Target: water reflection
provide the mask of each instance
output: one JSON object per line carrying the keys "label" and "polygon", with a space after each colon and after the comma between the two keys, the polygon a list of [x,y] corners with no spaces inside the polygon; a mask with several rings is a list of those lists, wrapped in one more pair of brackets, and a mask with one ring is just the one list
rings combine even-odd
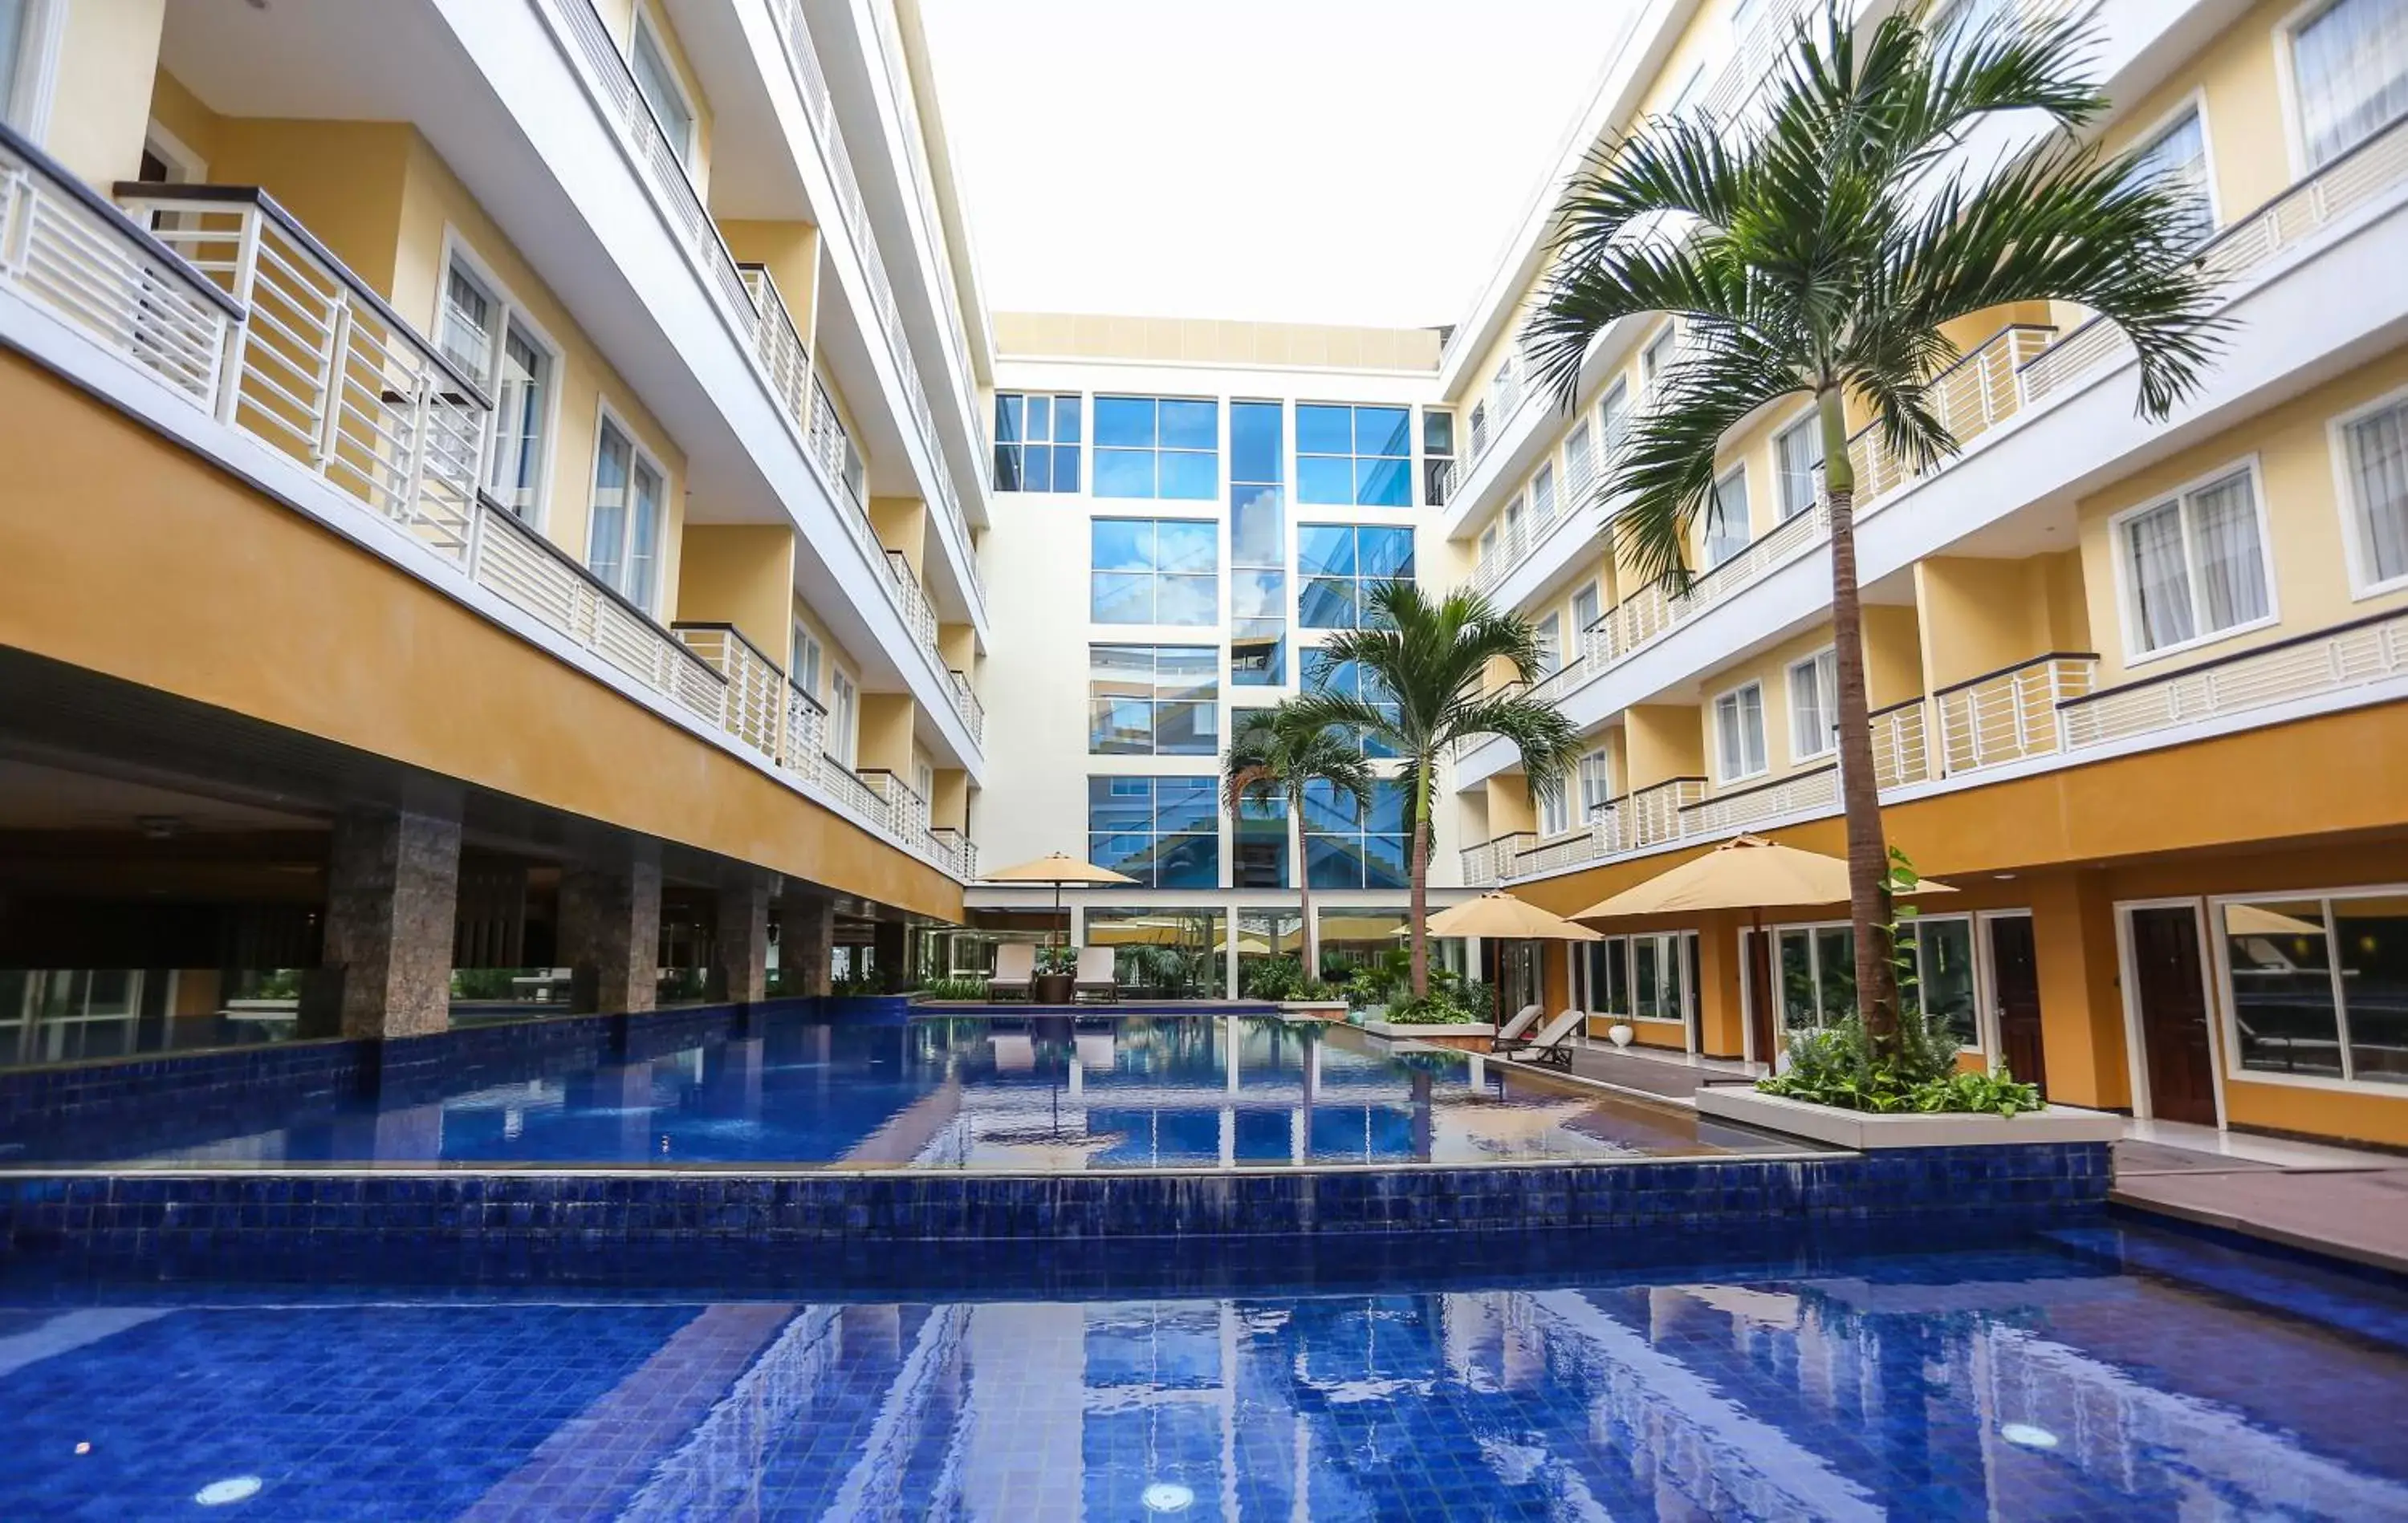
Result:
{"label": "water reflection", "polygon": [[156,1107],[64,1130],[46,1125],[0,1141],[0,1148],[22,1160],[217,1163],[316,1161],[681,1164],[743,1162],[1058,1172],[1090,1169],[1579,1160],[1791,1150],[1797,1144],[1700,1119],[1684,1108],[1598,1094],[1479,1057],[1439,1049],[1390,1052],[1356,1032],[1264,1018],[933,1019],[893,1028],[848,1028],[788,1021],[739,1038],[718,1033],[662,1056],[566,1062],[555,1058],[391,1082],[374,1101],[312,1098],[194,1113]]}
{"label": "water reflection", "polygon": [[[2162,1274],[2125,1274],[2039,1248],[1882,1260],[1812,1277],[1434,1292],[1118,1302],[618,1305],[407,1304],[12,1312],[0,1380],[21,1460],[0,1477],[0,1511],[19,1516],[108,1502],[122,1516],[151,1516],[235,1469],[270,1481],[251,1509],[267,1516],[469,1516],[1140,1518],[1176,1500],[1180,1517],[1290,1519],[1434,1516],[1608,1517],[2408,1516],[2408,1357],[2352,1328],[2270,1313]],[[308,1404],[280,1398],[314,1374]]]}

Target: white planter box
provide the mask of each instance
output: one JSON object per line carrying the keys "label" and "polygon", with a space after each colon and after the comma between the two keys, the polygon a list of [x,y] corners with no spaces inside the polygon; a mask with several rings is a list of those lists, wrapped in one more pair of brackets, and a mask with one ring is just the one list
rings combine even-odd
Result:
{"label": "white planter box", "polygon": [[1699,1114],[1861,1151],[1908,1147],[2001,1146],[2038,1143],[2111,1143],[2123,1136],[2124,1117],[2114,1114],[2055,1104],[2009,1117],[1993,1115],[1939,1114],[1878,1115],[1842,1109],[1758,1092],[1744,1085],[1707,1085],[1695,1092],[1695,1105]]}
{"label": "white planter box", "polygon": [[1441,1038],[1493,1038],[1497,1029],[1493,1023],[1458,1023],[1455,1024],[1397,1023],[1367,1018],[1361,1024],[1361,1029],[1371,1034],[1394,1040]]}
{"label": "white planter box", "polygon": [[1323,1002],[1280,1002],[1279,1008],[1283,1015],[1306,1017],[1344,1022],[1347,1018],[1349,1007],[1344,1000]]}

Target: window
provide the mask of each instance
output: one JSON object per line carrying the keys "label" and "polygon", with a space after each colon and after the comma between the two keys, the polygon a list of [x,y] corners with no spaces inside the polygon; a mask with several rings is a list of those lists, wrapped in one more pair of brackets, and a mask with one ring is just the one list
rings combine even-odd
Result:
{"label": "window", "polygon": [[1089,778],[1089,861],[1130,876],[1142,886],[1167,888],[1219,888],[1217,781],[1212,777],[1094,776]]}
{"label": "window", "polygon": [[1588,1007],[1594,1012],[1634,1020],[1684,1023],[1695,986],[1691,973],[1697,932],[1681,932],[1610,937],[1586,947]]}
{"label": "window", "polygon": [[1414,574],[1414,532],[1406,528],[1306,523],[1299,528],[1298,563],[1304,581],[1301,603],[1301,624],[1308,629],[1357,628],[1372,620],[1369,592],[1391,580],[1411,580]]}
{"label": "window", "polygon": [[1901,957],[1912,957],[1912,969],[1901,969],[1900,1006],[1907,1013],[1923,1015],[1935,1029],[1950,1034],[1959,1047],[1978,1049],[1981,1046],[1975,1013],[1972,923],[1969,917],[1916,917],[1903,922],[1899,950]]}
{"label": "window", "polygon": [[1825,452],[1820,418],[1812,411],[1776,437],[1775,448],[1779,482],[1779,509],[1784,521],[1810,509],[1822,492]]}
{"label": "window", "polygon": [[1578,763],[1580,807],[1584,819],[1599,807],[1611,802],[1613,796],[1612,788],[1609,753],[1600,747],[1586,753]]}
{"label": "window", "polygon": [[495,287],[470,267],[455,249],[448,258],[437,325],[438,344],[446,358],[482,386],[494,402],[485,456],[484,487],[494,498],[524,521],[538,517],[555,362],[552,347],[535,334],[523,316]]}
{"label": "window", "polygon": [[1410,507],[1412,465],[1410,409],[1399,406],[1356,406],[1298,403],[1297,409],[1298,502],[1316,505]]}
{"label": "window", "polygon": [[2255,1073],[2300,1075],[2397,1087],[2408,1083],[2408,893],[2364,891],[2223,904],[2214,920],[2223,938],[2226,1006],[2232,1026],[2228,1050],[2238,1051],[2240,1068]]}
{"label": "window", "polygon": [[1370,807],[1360,807],[1352,796],[1323,784],[1308,784],[1304,802],[1303,836],[1309,884],[1315,889],[1398,888],[1410,885],[1409,842],[1411,811],[1408,790],[1401,780],[1375,780]]}
{"label": "window", "polygon": [[1672,364],[1677,335],[1675,327],[1669,324],[1649,342],[1642,353],[1641,363],[1642,383],[1648,404],[1653,405],[1659,400],[1660,384],[1665,373]]}
{"label": "window", "polygon": [[2339,0],[2296,29],[2291,40],[2302,139],[2310,169],[2319,168],[2372,135],[2408,110],[2408,7],[2396,0]]}
{"label": "window", "polygon": [[1454,444],[1454,418],[1451,412],[1428,409],[1423,411],[1423,452],[1425,459],[1425,499],[1427,506],[1442,506],[1447,500],[1455,475]]}
{"label": "window", "polygon": [[653,612],[664,486],[658,468],[607,415],[599,427],[586,563],[596,577],[647,614]]}
{"label": "window", "polygon": [[629,64],[638,90],[671,149],[681,163],[691,166],[695,144],[695,113],[649,16],[639,3],[636,12]]}
{"label": "window", "polygon": [[1560,835],[1570,830],[1576,774],[1560,781],[1556,788],[1538,799],[1539,833],[1542,838]]}
{"label": "window", "polygon": [[1787,671],[1791,728],[1790,746],[1792,762],[1800,762],[1832,753],[1836,748],[1837,703],[1836,696],[1836,654],[1831,649],[1792,664]]}
{"label": "window", "polygon": [[1563,646],[1561,614],[1551,609],[1537,624],[1534,631],[1539,652],[1539,666],[1541,680],[1561,669]]}
{"label": "window", "polygon": [[2268,573],[2250,471],[2245,467],[2116,520],[2116,536],[2124,561],[2128,630],[2136,653],[2164,650],[2264,619],[2271,614]]}
{"label": "window", "polygon": [[1238,888],[1288,888],[1287,865],[1289,838],[1287,802],[1283,794],[1274,794],[1260,800],[1241,798],[1233,820],[1232,886]]}
{"label": "window", "polygon": [[1219,421],[1217,402],[1124,396],[1097,396],[1095,402],[1096,453],[1093,492],[1096,497],[1211,500],[1219,494]]}
{"label": "window", "polygon": [[852,766],[857,754],[858,701],[856,688],[847,674],[839,670],[831,670],[831,700],[826,735],[828,755],[847,767]]}
{"label": "window", "polygon": [[1219,621],[1217,524],[1206,521],[1101,519],[1091,524],[1092,568],[1091,618],[1098,624],[1218,625]]}
{"label": "window", "polygon": [[1793,1031],[1827,1027],[1856,1012],[1856,978],[1853,928],[1843,924],[1780,928],[1775,933],[1784,1026]]}
{"label": "window", "polygon": [[1719,781],[1727,783],[1754,776],[1768,771],[1761,685],[1753,682],[1715,698],[1713,708]]}
{"label": "window", "polygon": [[2368,586],[2386,586],[2408,576],[2408,401],[2401,401],[2343,425],[2349,491],[2347,494],[2354,520],[2350,529],[2357,551],[2359,580]]}
{"label": "window", "polygon": [[[1383,712],[1392,722],[1400,711],[1375,676],[1360,671],[1353,662],[1337,662],[1317,649],[1307,651],[1303,664],[1304,690],[1312,693],[1332,693],[1362,699]],[[1368,732],[1353,737],[1369,757],[1393,757],[1395,751]]]}
{"label": "window", "polygon": [[1601,616],[1601,596],[1598,584],[1593,580],[1575,591],[1571,603],[1573,625],[1577,631],[1584,633],[1595,626]]}
{"label": "window", "polygon": [[1589,490],[1596,477],[1594,438],[1590,422],[1584,418],[1573,429],[1568,438],[1566,451],[1567,489],[1575,503]]}
{"label": "window", "polygon": [[791,682],[806,694],[816,699],[819,693],[823,649],[819,642],[798,619],[793,624],[789,674]]}
{"label": "window", "polygon": [[1218,749],[1217,720],[1219,651],[1216,648],[1100,645],[1090,647],[1090,753],[1099,754],[1214,755]]}
{"label": "window", "polygon": [[41,138],[50,81],[46,72],[54,61],[54,48],[64,25],[65,6],[53,0],[0,0],[0,120],[31,138]]}
{"label": "window", "polygon": [[1629,408],[1627,384],[1618,378],[1606,391],[1600,401],[1598,411],[1600,468],[1611,471],[1620,451],[1627,443],[1630,426]]}
{"label": "window", "polygon": [[1082,411],[1080,396],[999,392],[996,397],[995,460],[995,489],[999,491],[1077,492],[1080,489]]}
{"label": "window", "polygon": [[2158,135],[2141,153],[2132,170],[2131,184],[2157,183],[2178,201],[2180,218],[2186,229],[2182,241],[2193,246],[2203,243],[2214,233],[2214,218],[2205,156],[2205,139],[2200,116],[2195,107]]}
{"label": "window", "polygon": [[1743,463],[1715,483],[1713,509],[1704,529],[1703,556],[1707,568],[1719,565],[1744,550],[1751,539],[1746,475]]}
{"label": "window", "polygon": [[1282,686],[1286,682],[1285,659],[1288,608],[1283,491],[1283,408],[1281,403],[1240,402],[1231,405],[1231,679],[1234,686]]}
{"label": "window", "polygon": [[1541,466],[1533,478],[1531,489],[1531,504],[1535,525],[1542,526],[1553,520],[1556,510],[1556,495],[1554,465],[1550,463]]}

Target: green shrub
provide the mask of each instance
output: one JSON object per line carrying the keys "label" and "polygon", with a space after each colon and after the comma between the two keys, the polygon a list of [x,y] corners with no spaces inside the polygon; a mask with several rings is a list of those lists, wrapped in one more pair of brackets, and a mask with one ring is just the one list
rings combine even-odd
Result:
{"label": "green shrub", "polygon": [[882,980],[875,974],[831,980],[830,996],[837,998],[859,998],[880,996],[886,992]]}
{"label": "green shrub", "polygon": [[1995,1072],[1962,1072],[1919,1086],[1914,1093],[1914,1110],[1929,1113],[1996,1114],[2009,1118],[2021,1112],[2042,1109],[2043,1103],[2038,1085],[2016,1081],[2003,1066]]}
{"label": "green shrub", "polygon": [[1282,1001],[1297,998],[1296,990],[1305,982],[1301,962],[1297,958],[1282,956],[1244,961],[1240,962],[1240,997],[1253,1000]]}
{"label": "green shrub", "polygon": [[969,1002],[985,999],[987,985],[986,980],[974,976],[939,978],[924,980],[916,992],[928,1000]]}
{"label": "green shrub", "polygon": [[1295,989],[1287,998],[1294,1002],[1327,1003],[1342,998],[1345,992],[1343,989],[1322,979],[1308,979],[1297,984]]}
{"label": "green shrub", "polygon": [[1077,970],[1078,948],[1067,946],[1040,947],[1036,953],[1035,963],[1036,972],[1040,975],[1060,974],[1075,974]]}
{"label": "green shrub", "polygon": [[1901,1015],[1896,1042],[1884,1048],[1870,1038],[1859,1018],[1853,1015],[1824,1030],[1798,1033],[1790,1040],[1790,1063],[1784,1073],[1757,1080],[1759,1092],[1840,1108],[1884,1114],[1917,1112],[2013,1115],[2042,1106],[2037,1086],[2015,1082],[2003,1068],[1988,1074],[1957,1073],[1954,1040],[1915,1015]]}
{"label": "green shrub", "polygon": [[1429,994],[1418,997],[1407,995],[1392,1003],[1385,1018],[1389,1023],[1410,1025],[1440,1025],[1471,1023],[1485,1018],[1461,1005],[1451,991],[1440,991],[1434,987]]}

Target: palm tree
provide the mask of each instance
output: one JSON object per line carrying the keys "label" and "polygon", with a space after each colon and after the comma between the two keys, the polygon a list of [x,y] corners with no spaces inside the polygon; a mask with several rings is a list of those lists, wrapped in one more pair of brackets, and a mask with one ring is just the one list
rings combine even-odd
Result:
{"label": "palm tree", "polygon": [[[1942,325],[2018,302],[2078,303],[2119,327],[2138,354],[2140,412],[2159,419],[2195,388],[2220,330],[2194,255],[2196,215],[2172,189],[2075,138],[2109,104],[2083,71],[2090,36],[2079,24],[2028,25],[2010,13],[1961,35],[1934,36],[1917,7],[1885,19],[1860,43],[1836,7],[1800,34],[1756,130],[1733,132],[1710,120],[1653,119],[1598,148],[1560,199],[1555,236],[1561,259],[1526,332],[1539,373],[1569,406],[1592,341],[1620,318],[1667,312],[1688,338],[1600,491],[1629,496],[1614,530],[1636,574],[1683,592],[1690,577],[1684,547],[1698,521],[1715,522],[1714,454],[1727,431],[1784,397],[1811,393],[1820,420],[1830,542],[1841,788],[1844,802],[1859,1005],[1870,1032],[1886,1041],[1897,1032],[1890,898],[1868,717],[1846,420],[1851,403],[1870,418],[1884,448],[1917,469],[1955,451],[1957,443],[1927,400],[1928,383],[1957,356]],[[1970,178],[1948,158],[1985,117],[2036,111],[2051,121],[2045,137],[1986,175]]]}
{"label": "palm tree", "polygon": [[[1292,701],[1253,715],[1234,733],[1223,762],[1223,805],[1235,817],[1242,802],[1267,805],[1274,798],[1284,799],[1289,818],[1302,819],[1308,792],[1316,784],[1351,798],[1358,810],[1370,807],[1375,776],[1358,743],[1350,734],[1323,724],[1298,722]],[[1309,874],[1300,861],[1297,871],[1306,978],[1318,978]]]}
{"label": "palm tree", "polygon": [[[1299,723],[1320,728],[1340,727],[1406,762],[1402,778],[1411,801],[1411,965],[1413,994],[1427,993],[1426,900],[1435,783],[1440,756],[1460,739],[1495,734],[1518,747],[1534,802],[1552,798],[1581,753],[1575,730],[1553,704],[1528,698],[1526,688],[1546,676],[1544,648],[1529,621],[1494,607],[1481,593],[1459,590],[1433,605],[1412,582],[1398,580],[1368,591],[1369,625],[1334,633],[1320,648],[1324,661],[1354,665],[1366,698],[1335,693],[1305,694],[1284,705]],[[1493,693],[1484,691],[1484,675],[1492,662],[1503,661],[1522,686]]]}

